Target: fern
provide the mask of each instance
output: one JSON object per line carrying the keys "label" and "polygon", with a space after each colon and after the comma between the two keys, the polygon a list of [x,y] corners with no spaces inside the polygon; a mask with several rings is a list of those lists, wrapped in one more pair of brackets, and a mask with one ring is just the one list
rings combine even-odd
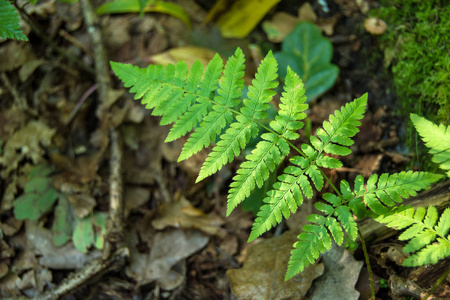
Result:
{"label": "fern", "polygon": [[416,129],[419,133],[426,146],[431,149],[429,152],[432,156],[432,161],[438,164],[442,170],[447,170],[447,175],[450,179],[450,126],[447,127],[442,124],[438,126],[424,118],[419,116],[415,114],[411,114],[411,119]]}
{"label": "fern", "polygon": [[[161,125],[173,123],[165,142],[173,141],[192,131],[180,154],[179,161],[186,159],[215,142],[215,145],[202,166],[197,181],[203,180],[220,170],[225,164],[233,161],[247,146],[251,138],[260,136],[260,140],[238,169],[231,184],[228,196],[227,215],[239,204],[248,197],[256,187],[262,187],[292,150],[298,154],[290,157],[290,163],[268,193],[254,223],[249,239],[252,241],[297,211],[304,198],[311,199],[315,190],[321,191],[327,178],[321,168],[335,169],[342,166],[342,162],[336,157],[351,154],[350,146],[354,143],[352,139],[357,133],[367,105],[367,94],[348,103],[330,117],[309,141],[298,148],[291,143],[299,138],[298,130],[304,126],[305,111],[307,107],[303,81],[288,67],[278,112],[266,127],[262,121],[268,118],[267,111],[277,86],[277,62],[271,52],[261,62],[244,100],[239,99],[244,85],[244,55],[239,48],[224,66],[221,58],[217,55],[212,59],[203,73],[203,66],[197,61],[189,70],[183,61],[166,67],[152,65],[144,69],[125,64],[110,62],[114,72],[135,95],[135,99],[141,99],[146,108],[153,109],[152,114],[161,117]],[[352,215],[362,218],[368,215],[376,216],[388,213],[394,205],[428,187],[442,177],[431,173],[410,171],[393,174],[372,175],[365,184],[363,176],[356,176],[353,191],[347,181],[341,181],[339,190],[335,188],[336,194],[324,193],[324,203],[315,203],[316,208],[324,215],[312,214],[307,219],[312,223],[305,225],[294,246],[285,279],[290,278],[316,261],[320,254],[330,248],[333,240],[339,245],[343,244],[344,232],[354,241],[357,237],[357,225]],[[266,132],[259,135],[259,128],[264,128]]]}
{"label": "fern", "polygon": [[398,238],[402,241],[409,241],[405,246],[403,250],[407,253],[414,253],[403,262],[403,266],[419,266],[438,262],[439,260],[450,256],[450,240],[449,236],[450,224],[450,208],[445,209],[440,218],[435,207],[431,206],[426,209],[423,207],[418,207],[415,211],[413,207],[400,207],[388,214],[377,218],[377,221],[385,224],[389,227],[394,228],[398,230],[408,228]]}
{"label": "fern", "polygon": [[9,1],[4,0],[0,0],[0,37],[20,40],[27,41],[29,40],[20,28],[20,20],[17,12]]}

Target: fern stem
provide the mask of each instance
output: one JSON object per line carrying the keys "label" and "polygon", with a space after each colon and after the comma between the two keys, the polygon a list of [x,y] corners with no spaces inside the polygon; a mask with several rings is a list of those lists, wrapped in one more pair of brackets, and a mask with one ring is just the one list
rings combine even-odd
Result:
{"label": "fern stem", "polygon": [[346,202],[341,193],[333,183],[326,175],[322,169],[323,168],[318,168],[322,175],[330,185],[336,193],[338,196],[343,202],[344,203]]}
{"label": "fern stem", "polygon": [[431,289],[428,292],[422,299],[426,300],[434,291],[439,285],[450,273],[450,268],[448,268],[439,278],[435,283]]}
{"label": "fern stem", "polygon": [[370,263],[369,259],[369,255],[367,250],[364,238],[362,233],[359,227],[358,228],[358,233],[361,243],[365,259],[367,268],[369,275],[370,286],[371,294],[371,299],[375,299],[374,283],[373,274]]}

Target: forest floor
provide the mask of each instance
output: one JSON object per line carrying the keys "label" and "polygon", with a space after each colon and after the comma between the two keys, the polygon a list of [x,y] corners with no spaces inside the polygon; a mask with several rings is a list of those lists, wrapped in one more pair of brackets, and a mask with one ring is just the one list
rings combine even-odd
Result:
{"label": "forest floor", "polygon": [[[293,280],[284,282],[287,260],[296,236],[322,194],[316,193],[311,201],[306,201],[297,213],[255,242],[247,244],[254,213],[238,208],[226,218],[226,203],[229,184],[242,159],[238,159],[210,178],[194,183],[210,148],[185,161],[177,162],[184,140],[164,144],[168,129],[136,100],[113,74],[107,103],[99,104],[100,84],[95,75],[96,45],[92,41],[80,2],[70,4],[57,1],[41,1],[34,5],[28,5],[26,11],[34,25],[23,24],[30,42],[6,41],[0,42],[0,134],[2,150],[1,164],[0,247],[0,297],[52,295],[48,299],[60,297],[47,291],[76,280],[68,275],[86,265],[101,268],[101,273],[79,274],[80,284],[73,285],[63,299],[264,299],[271,295],[270,299],[370,299],[370,282],[360,245],[351,251],[341,247],[333,247],[330,253]],[[334,86],[310,105],[308,113],[313,133],[328,116],[347,102],[368,93],[368,108],[350,155],[342,158],[344,167],[326,173],[335,184],[342,179],[352,180],[360,173],[366,178],[375,173],[404,171],[413,165],[414,151],[403,145],[406,117],[400,115],[390,73],[385,67],[376,37],[365,30],[363,24],[368,15],[368,9],[377,5],[376,1],[357,1],[329,0],[331,11],[325,15],[315,0],[309,15],[327,34],[334,47],[332,62],[341,70]],[[280,43],[270,42],[260,24],[245,38],[225,39],[215,25],[217,17],[204,24],[213,3],[189,0],[176,2],[189,14],[192,29],[175,17],[160,13],[103,15],[99,19],[108,60],[145,66],[149,63],[167,64],[182,59],[190,64],[197,59],[206,64],[216,51],[226,59],[240,46],[247,57],[246,81],[252,78],[260,60],[268,50],[279,51]],[[448,260],[427,267],[407,268],[401,266],[403,244],[391,235],[367,239],[377,299],[407,299],[423,297],[450,264]],[[36,220],[18,220],[14,212],[15,199],[25,194],[31,172],[38,166],[49,168],[47,187],[57,191],[57,206],[50,208]],[[55,246],[57,208],[65,212],[62,222],[73,223],[88,216],[111,216],[110,193],[117,193],[124,203],[123,226],[106,222],[103,227],[91,219],[89,232],[72,238],[79,239],[77,248],[70,239],[61,246]],[[294,20],[305,1],[283,1],[267,13],[263,20],[271,21],[278,12],[289,13]],[[116,245],[125,246],[130,252],[107,265],[100,257],[113,253]],[[433,292],[436,297],[450,297],[448,276]],[[118,150],[122,168],[118,181],[111,175],[117,153],[111,152],[111,148]],[[106,236],[102,228],[116,228],[122,230],[120,237]],[[103,3],[97,1],[92,4],[97,7]]]}

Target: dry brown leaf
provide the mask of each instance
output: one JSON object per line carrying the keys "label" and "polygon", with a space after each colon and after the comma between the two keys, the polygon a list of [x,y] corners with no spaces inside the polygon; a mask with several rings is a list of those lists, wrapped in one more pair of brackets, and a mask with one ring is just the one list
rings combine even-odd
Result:
{"label": "dry brown leaf", "polygon": [[[314,286],[315,288],[310,300],[335,299],[358,300],[360,293],[355,289],[355,285],[358,280],[361,268],[363,264],[361,261],[356,261],[350,252],[343,247],[339,247],[335,244],[333,244],[332,248],[324,253],[322,262],[325,268],[323,275],[315,281]],[[340,291],[338,296],[335,291]]]}
{"label": "dry brown leaf", "polygon": [[160,218],[152,221],[152,224],[156,229],[161,230],[168,227],[191,229],[197,229],[211,235],[225,236],[225,231],[219,226],[223,224],[223,222],[219,217],[215,217],[211,215],[208,215],[196,208],[186,199],[183,196],[177,201],[172,203],[168,203],[163,207]]}
{"label": "dry brown leaf", "polygon": [[80,268],[93,259],[101,256],[101,252],[97,250],[93,250],[86,254],[79,251],[75,248],[72,242],[70,242],[61,247],[54,246],[52,239],[52,234],[50,230],[43,227],[36,222],[30,221],[26,221],[26,235],[29,245],[39,257],[39,264],[48,268],[60,270],[76,269]]}
{"label": "dry brown leaf", "polygon": [[264,240],[254,245],[250,245],[244,265],[241,269],[231,269],[227,271],[233,293],[240,299],[302,299],[308,291],[314,279],[322,275],[324,268],[322,264],[316,264],[312,265],[289,281],[284,280],[292,246],[296,239],[297,234],[292,231],[289,231],[279,236]]}
{"label": "dry brown leaf", "polygon": [[150,196],[150,189],[148,188],[136,187],[127,187],[125,188],[124,199],[125,206],[124,210],[124,214],[125,218],[129,216],[129,215],[132,210],[137,208],[149,200]]}
{"label": "dry brown leaf", "polygon": [[15,132],[8,140],[3,149],[3,154],[0,158],[0,165],[6,166],[5,167],[1,174],[3,178],[7,178],[10,172],[18,168],[18,163],[24,159],[30,159],[35,164],[37,164],[44,161],[43,156],[45,152],[41,145],[48,147],[51,145],[52,138],[56,132],[56,130],[49,127],[41,121],[30,121],[25,127]]}
{"label": "dry brown leaf", "polygon": [[360,171],[361,175],[362,175],[366,178],[373,174],[379,169],[380,163],[383,157],[383,154],[365,154],[359,159],[357,164],[353,167],[356,169]]}
{"label": "dry brown leaf", "polygon": [[165,52],[154,55],[150,57],[151,61],[156,64],[166,65],[169,64],[176,64],[180,60],[184,61],[190,68],[196,60],[200,60],[203,65],[207,65],[216,53],[209,49],[200,47],[192,46],[186,46],[184,47],[173,48]]}
{"label": "dry brown leaf", "polygon": [[25,63],[36,60],[36,58],[32,52],[31,48],[28,43],[21,42],[15,41],[10,41],[0,47],[0,57],[8,59],[0,59],[0,71],[11,71],[20,67],[24,65]]}
{"label": "dry brown leaf", "polygon": [[329,18],[324,19],[322,18],[318,18],[313,9],[310,3],[306,2],[298,9],[298,17],[282,12],[275,13],[272,19],[268,21],[264,21],[262,26],[267,35],[268,39],[272,42],[279,43],[283,41],[286,36],[293,30],[298,23],[303,22],[310,22],[316,25],[328,36],[333,34],[337,22],[341,16],[340,14],[336,14]]}
{"label": "dry brown leaf", "polygon": [[152,282],[156,280],[161,287],[166,290],[173,290],[183,282],[186,275],[175,271],[171,268],[181,262],[186,258],[204,247],[208,241],[208,237],[197,231],[185,231],[178,229],[160,232],[155,235],[153,244],[150,253],[140,253],[135,246],[139,242],[135,233],[127,235],[127,242],[130,246],[131,255],[129,264],[126,269],[126,274],[136,280],[139,286]]}

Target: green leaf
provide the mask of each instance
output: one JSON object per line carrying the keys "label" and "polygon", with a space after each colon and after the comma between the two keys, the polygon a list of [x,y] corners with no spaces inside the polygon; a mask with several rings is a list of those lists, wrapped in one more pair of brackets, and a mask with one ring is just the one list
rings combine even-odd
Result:
{"label": "green leaf", "polygon": [[14,213],[17,219],[21,220],[28,219],[33,220],[37,220],[51,209],[58,197],[58,193],[55,189],[50,186],[44,186],[43,188],[39,186],[39,192],[25,193],[17,198],[13,203],[14,209]]}
{"label": "green leaf", "polygon": [[20,28],[20,20],[16,10],[10,2],[5,0],[0,0],[0,37],[13,39],[25,41],[29,41],[27,37]]}
{"label": "green leaf", "polygon": [[72,213],[72,209],[67,199],[62,195],[60,195],[58,203],[55,209],[55,215],[53,223],[52,228],[53,239],[52,239],[55,246],[61,246],[68,242],[72,235],[72,229],[74,221],[74,218]]}
{"label": "green leaf", "polygon": [[104,14],[131,13],[140,13],[142,10],[141,6],[143,2],[147,3],[143,10],[145,12],[156,12],[168,14],[179,19],[187,25],[190,30],[191,25],[189,16],[182,7],[174,3],[162,1],[144,1],[142,2],[139,0],[119,0],[106,3],[97,8],[97,14],[101,15]]}
{"label": "green leaf", "polygon": [[308,23],[299,23],[296,27],[290,34],[286,36],[282,44],[282,51],[275,54],[276,59],[280,65],[280,69],[279,73],[282,78],[286,77],[286,68],[289,66],[296,73],[300,76],[305,84],[307,102],[312,101],[327,90],[332,87],[338,75],[339,71],[338,67],[330,63],[333,51],[331,42],[326,38],[323,37],[319,29],[315,25]]}
{"label": "green leaf", "polygon": [[95,235],[93,227],[93,223],[92,216],[88,216],[81,219],[77,218],[76,221],[75,228],[72,239],[75,247],[81,252],[86,253],[92,244],[94,243]]}
{"label": "green leaf", "polygon": [[409,115],[416,129],[419,133],[426,146],[430,148],[429,152],[432,156],[432,161],[438,164],[442,170],[447,171],[447,175],[450,179],[450,126],[445,126],[442,124],[438,126],[424,118],[414,114]]}

